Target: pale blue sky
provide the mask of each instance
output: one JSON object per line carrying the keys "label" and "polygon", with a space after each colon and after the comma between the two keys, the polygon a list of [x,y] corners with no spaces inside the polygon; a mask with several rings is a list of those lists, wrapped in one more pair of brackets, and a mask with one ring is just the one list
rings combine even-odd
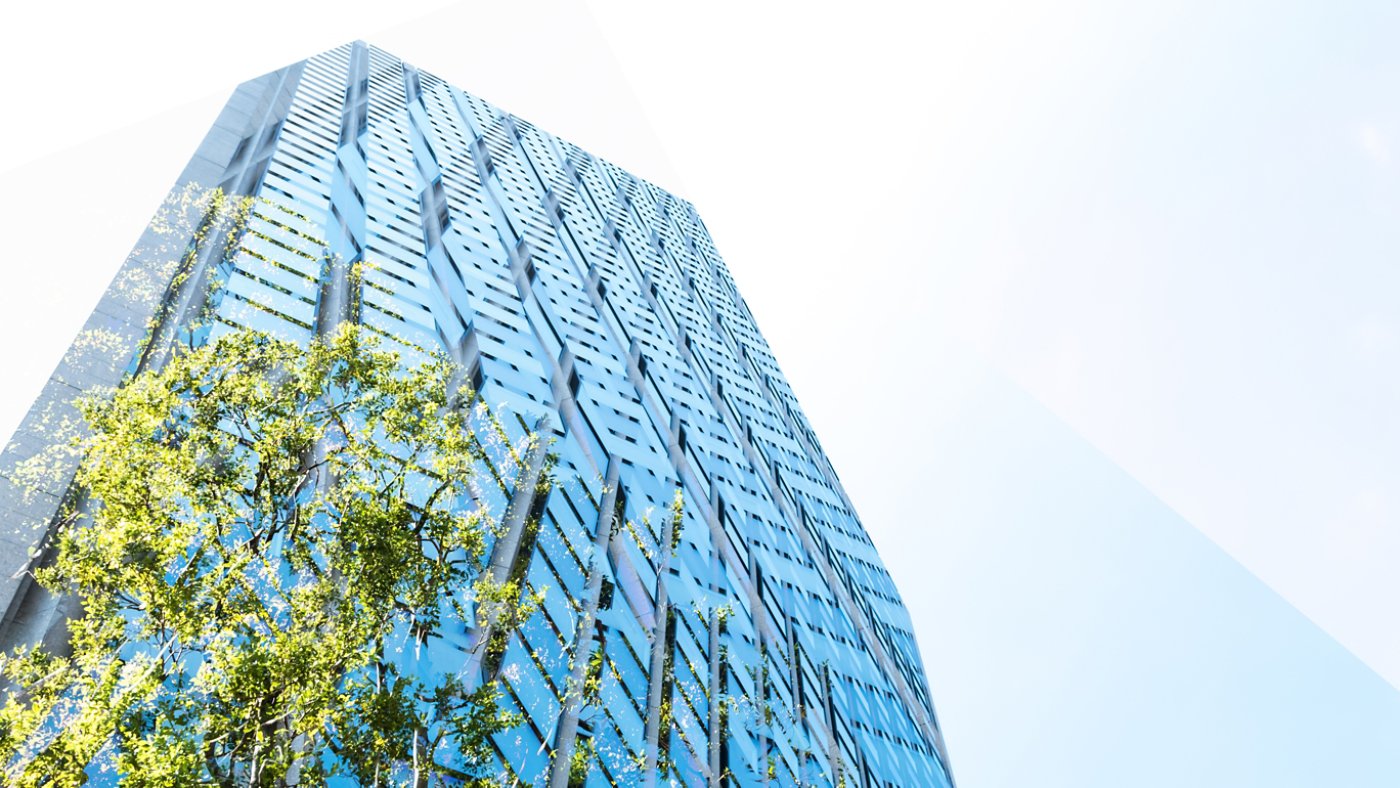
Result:
{"label": "pale blue sky", "polygon": [[[1197,788],[1337,786],[1387,788],[1400,780],[1400,695],[1387,683],[1020,388],[964,350],[938,346],[930,351],[944,375],[925,400],[927,419],[915,434],[937,448],[917,472],[894,471],[892,487],[919,490],[927,502],[910,515],[900,549],[883,551],[891,572],[912,595],[927,669],[948,736],[955,771],[962,786]],[[865,517],[887,516],[879,506]]]}
{"label": "pale blue sky", "polygon": [[0,81],[12,111],[0,134],[0,229],[8,243],[0,305],[1,434],[10,431],[236,82],[354,38],[365,38],[696,202],[911,608],[962,787],[1400,785],[1400,498],[1400,309],[1400,105],[1400,6],[1385,3],[1011,2],[839,5],[526,0],[513,5],[351,0],[332,4],[251,2],[199,12],[176,2],[31,8],[0,32]]}

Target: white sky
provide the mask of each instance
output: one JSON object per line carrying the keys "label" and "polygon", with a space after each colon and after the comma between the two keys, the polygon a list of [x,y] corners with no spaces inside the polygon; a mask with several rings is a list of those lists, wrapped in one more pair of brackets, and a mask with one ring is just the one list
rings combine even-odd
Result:
{"label": "white sky", "polygon": [[[1216,544],[1392,685],[1400,686],[1400,434],[1400,191],[1395,160],[1400,139],[1400,7],[1393,4],[1013,2],[812,4],[712,2],[699,6],[608,0],[449,5],[437,1],[276,3],[258,1],[194,12],[188,3],[28,5],[0,29],[0,78],[8,108],[0,146],[0,232],[8,245],[0,297],[0,435],[13,429],[235,83],[354,38],[364,38],[695,202],[912,609],[961,785],[1013,785],[1038,773],[1011,769],[999,748],[1022,722],[1064,701],[1045,688],[1059,682],[1091,697],[1074,661],[1035,688],[1021,685],[1027,665],[990,661],[982,650],[1045,647],[1044,640],[987,639],[986,623],[1005,613],[996,595],[957,596],[1001,577],[1027,598],[1056,576],[1002,575],[1015,544],[1060,529],[1098,545],[1097,515],[1130,529],[1141,520],[1208,537],[1172,562],[1121,575],[1134,559],[1084,560],[1106,594],[1126,583],[1196,586]],[[1239,657],[1286,630],[1299,655],[1328,641],[1300,618],[1244,646],[1183,628],[1204,661],[1190,679],[1245,668]],[[997,508],[1038,482],[1026,456],[1083,470],[1078,482],[1101,473],[1090,453],[1120,475],[1069,498],[1040,488],[1043,517]],[[1381,705],[1385,720],[1399,697],[1338,651],[1310,669]],[[1218,575],[1245,617],[1273,608],[1237,567]],[[919,499],[937,468],[981,473],[930,508]],[[1067,655],[1117,648],[1093,628],[1060,638]],[[1043,452],[1007,433],[1015,416],[1054,435]],[[1005,452],[961,467],[955,455],[987,444]],[[1193,710],[1193,715],[1233,713],[1248,727],[1252,705]],[[1114,697],[1107,692],[1084,720],[1111,719]],[[1027,764],[1049,750],[1027,731]],[[1120,668],[1159,650],[1124,652]],[[1050,738],[1061,751],[1092,743]],[[1006,414],[983,406],[1006,396]]]}

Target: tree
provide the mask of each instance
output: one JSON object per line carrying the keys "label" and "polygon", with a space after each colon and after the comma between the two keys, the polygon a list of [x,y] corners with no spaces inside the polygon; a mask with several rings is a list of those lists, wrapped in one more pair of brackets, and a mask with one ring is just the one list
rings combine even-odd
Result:
{"label": "tree", "polygon": [[66,449],[80,455],[74,498],[58,531],[57,559],[36,577],[47,588],[79,597],[83,613],[69,623],[71,655],[25,649],[1,660],[10,695],[0,712],[0,765],[6,785],[75,786],[100,773],[131,785],[311,785],[337,775],[361,784],[490,784],[491,736],[520,722],[497,709],[497,684],[431,665],[430,652],[442,653],[444,636],[476,625],[509,632],[539,603],[483,571],[485,550],[500,527],[500,504],[539,447],[533,435],[512,443],[502,425],[460,383],[458,369],[440,358],[410,370],[376,347],[367,331],[350,325],[306,348],[246,331],[174,355],[160,372],[140,374],[116,391],[81,403],[89,434]]}

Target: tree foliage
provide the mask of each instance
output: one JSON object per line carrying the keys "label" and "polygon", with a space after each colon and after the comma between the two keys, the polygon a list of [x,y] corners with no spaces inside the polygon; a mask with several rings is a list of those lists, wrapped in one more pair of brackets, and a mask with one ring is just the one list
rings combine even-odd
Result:
{"label": "tree foliage", "polygon": [[87,399],[81,408],[90,433],[69,448],[81,455],[74,502],[58,531],[57,559],[36,575],[47,589],[77,595],[84,613],[70,622],[71,654],[19,651],[2,664],[9,697],[0,712],[0,766],[8,786],[74,786],[102,773],[130,785],[318,785],[337,775],[361,784],[489,784],[490,736],[519,722],[496,708],[497,685],[455,675],[456,664],[433,667],[430,655],[444,652],[442,637],[473,626],[516,627],[531,605],[482,572],[486,548],[499,528],[499,500],[533,446],[510,443],[500,424],[460,386],[454,365],[439,359],[410,370],[376,347],[364,330],[348,326],[306,348],[244,331],[175,355],[159,373],[141,374],[107,397]]}

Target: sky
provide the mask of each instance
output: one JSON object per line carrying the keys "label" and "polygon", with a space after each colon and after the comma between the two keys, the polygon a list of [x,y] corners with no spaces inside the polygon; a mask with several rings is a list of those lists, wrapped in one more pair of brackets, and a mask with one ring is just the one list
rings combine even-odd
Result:
{"label": "sky", "polygon": [[0,79],[10,110],[0,134],[0,233],[8,244],[0,306],[0,436],[11,432],[236,83],[354,38],[364,38],[695,202],[910,608],[960,786],[1400,785],[1400,490],[1400,309],[1400,188],[1399,5],[1381,3],[1033,2],[804,4],[713,2],[698,6],[608,0],[525,0],[519,3],[358,2],[282,4],[255,1],[197,12],[180,3],[33,5],[0,31]]}

